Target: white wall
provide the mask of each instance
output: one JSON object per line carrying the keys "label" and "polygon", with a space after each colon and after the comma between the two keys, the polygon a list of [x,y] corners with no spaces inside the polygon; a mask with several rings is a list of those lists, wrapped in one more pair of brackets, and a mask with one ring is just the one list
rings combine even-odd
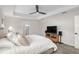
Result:
{"label": "white wall", "polygon": [[74,44],[74,16],[68,15],[54,15],[56,16],[52,16],[41,20],[42,24],[41,23],[42,33],[43,36],[47,26],[58,26],[58,30],[62,30],[63,31],[62,42],[66,44],[71,45],[73,46]]}
{"label": "white wall", "polygon": [[1,20],[3,17],[2,9],[0,9],[0,26],[1,24]]}
{"label": "white wall", "polygon": [[5,30],[7,31],[7,30],[9,26],[13,26],[17,32],[23,33],[23,29],[25,25],[26,24],[30,25],[29,33],[32,34],[40,34],[40,22],[35,20],[22,19],[14,17],[6,17],[4,23],[5,21],[5,28],[6,26]]}

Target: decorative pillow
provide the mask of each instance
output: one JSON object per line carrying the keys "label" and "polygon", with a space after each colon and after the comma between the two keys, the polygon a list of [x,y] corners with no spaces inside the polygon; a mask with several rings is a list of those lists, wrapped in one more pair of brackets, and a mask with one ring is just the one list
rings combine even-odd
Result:
{"label": "decorative pillow", "polygon": [[9,40],[10,41],[13,43],[18,46],[21,46],[24,45],[22,46],[29,45],[28,40],[23,36],[19,34],[13,33],[15,32],[11,32],[9,33],[8,33],[7,37]]}
{"label": "decorative pillow", "polygon": [[29,43],[27,39],[24,35],[20,35],[20,33],[17,38],[20,44],[24,46],[29,45]]}

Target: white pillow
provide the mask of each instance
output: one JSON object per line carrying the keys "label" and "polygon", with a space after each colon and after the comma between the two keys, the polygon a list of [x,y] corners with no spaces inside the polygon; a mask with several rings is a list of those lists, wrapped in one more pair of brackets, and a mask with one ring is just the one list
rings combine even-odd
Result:
{"label": "white pillow", "polygon": [[17,45],[21,45],[18,41],[16,33],[12,32],[9,32],[7,35],[8,40],[12,42],[13,44]]}

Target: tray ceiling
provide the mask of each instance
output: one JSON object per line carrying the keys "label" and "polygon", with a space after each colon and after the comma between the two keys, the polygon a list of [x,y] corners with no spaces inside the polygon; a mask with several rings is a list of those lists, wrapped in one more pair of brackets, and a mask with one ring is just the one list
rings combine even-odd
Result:
{"label": "tray ceiling", "polygon": [[39,10],[42,12],[48,13],[45,15],[37,13],[33,14],[28,14],[34,12],[35,12],[35,5],[0,5],[0,7],[2,10],[4,15],[7,16],[20,17],[31,19],[41,19],[45,17],[46,17],[57,14],[58,13],[60,13],[71,9],[76,7],[78,6],[68,5],[39,5]]}

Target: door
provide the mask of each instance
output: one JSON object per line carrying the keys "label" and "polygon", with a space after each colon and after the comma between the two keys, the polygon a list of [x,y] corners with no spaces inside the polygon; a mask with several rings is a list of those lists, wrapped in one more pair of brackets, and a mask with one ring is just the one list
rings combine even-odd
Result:
{"label": "door", "polygon": [[75,16],[75,22],[74,20],[75,27],[74,25],[75,29],[74,28],[75,32],[75,34],[74,32],[75,36],[75,48],[79,48],[79,16]]}

